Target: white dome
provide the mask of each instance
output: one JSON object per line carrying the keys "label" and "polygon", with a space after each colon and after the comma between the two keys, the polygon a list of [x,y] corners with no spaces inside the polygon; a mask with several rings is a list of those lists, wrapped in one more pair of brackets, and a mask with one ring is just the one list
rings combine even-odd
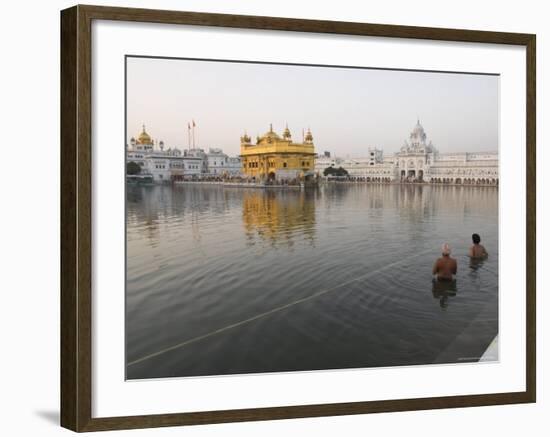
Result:
{"label": "white dome", "polygon": [[415,142],[424,142],[426,139],[426,134],[422,125],[421,125],[419,120],[417,120],[417,123],[412,131],[409,138]]}

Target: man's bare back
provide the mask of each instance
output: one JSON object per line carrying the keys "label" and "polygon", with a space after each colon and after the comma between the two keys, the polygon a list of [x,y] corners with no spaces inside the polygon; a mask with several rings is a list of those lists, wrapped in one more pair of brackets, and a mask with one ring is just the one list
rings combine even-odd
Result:
{"label": "man's bare back", "polygon": [[469,256],[473,258],[483,258],[487,256],[488,254],[484,246],[480,244],[473,244],[469,251]]}
{"label": "man's bare back", "polygon": [[456,275],[457,271],[457,264],[456,259],[450,257],[450,255],[443,255],[442,257],[438,258],[433,267],[433,274],[436,275],[438,280],[452,280],[454,275]]}
{"label": "man's bare back", "polygon": [[487,256],[488,256],[488,254],[484,246],[480,244],[481,238],[478,233],[474,233],[473,235],[472,233],[472,240],[473,244],[469,251],[469,256],[472,258],[483,258]]}

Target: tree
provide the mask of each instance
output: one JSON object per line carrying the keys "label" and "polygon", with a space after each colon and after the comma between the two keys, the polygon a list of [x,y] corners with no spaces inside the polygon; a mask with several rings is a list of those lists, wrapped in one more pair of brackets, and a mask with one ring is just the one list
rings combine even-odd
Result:
{"label": "tree", "polygon": [[332,167],[329,167],[325,168],[324,173],[323,171],[324,176],[348,176],[348,171],[341,167],[337,168],[335,168],[331,166]]}
{"label": "tree", "polygon": [[131,161],[127,163],[126,170],[128,175],[136,175],[141,173],[141,167],[135,162]]}

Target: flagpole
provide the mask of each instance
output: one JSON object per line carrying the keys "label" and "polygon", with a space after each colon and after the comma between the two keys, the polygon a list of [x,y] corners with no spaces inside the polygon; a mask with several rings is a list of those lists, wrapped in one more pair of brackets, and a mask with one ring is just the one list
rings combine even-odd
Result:
{"label": "flagpole", "polygon": [[188,121],[188,147],[189,151],[191,147],[191,131],[190,124]]}
{"label": "flagpole", "polygon": [[192,124],[192,135],[193,149],[195,149],[195,123],[193,119]]}

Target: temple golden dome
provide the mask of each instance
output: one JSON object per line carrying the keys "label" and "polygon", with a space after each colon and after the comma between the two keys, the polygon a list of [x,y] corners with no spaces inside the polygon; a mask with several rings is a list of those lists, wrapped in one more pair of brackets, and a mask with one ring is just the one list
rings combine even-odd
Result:
{"label": "temple golden dome", "polygon": [[280,136],[276,133],[273,130],[272,124],[270,124],[270,130],[263,135],[264,138],[267,138],[280,139]]}
{"label": "temple golden dome", "polygon": [[143,125],[143,129],[141,133],[138,138],[138,142],[141,144],[152,144],[152,140],[148,133],[147,133],[145,129],[145,125]]}
{"label": "temple golden dome", "polygon": [[270,131],[270,132],[265,133],[263,137],[268,138],[280,139],[280,137],[277,133],[273,132]]}

